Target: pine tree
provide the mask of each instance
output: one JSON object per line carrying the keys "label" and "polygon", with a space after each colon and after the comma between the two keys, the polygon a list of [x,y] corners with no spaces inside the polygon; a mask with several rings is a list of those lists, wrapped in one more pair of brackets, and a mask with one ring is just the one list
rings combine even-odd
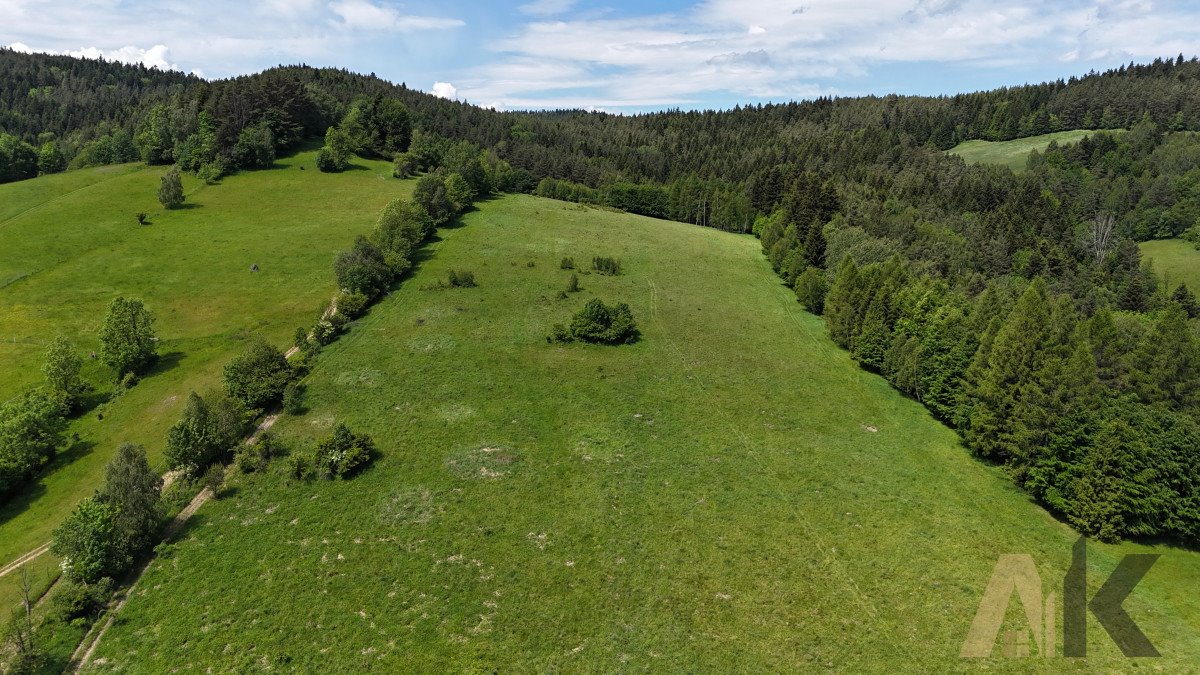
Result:
{"label": "pine tree", "polygon": [[1171,299],[1183,308],[1189,318],[1195,318],[1200,315],[1200,303],[1198,303],[1196,297],[1186,285],[1182,282],[1172,294]]}
{"label": "pine tree", "polygon": [[840,264],[826,299],[824,316],[831,338],[840,346],[848,348],[853,335],[856,322],[855,311],[855,297],[860,291],[860,277],[859,270],[853,259],[847,255]]}

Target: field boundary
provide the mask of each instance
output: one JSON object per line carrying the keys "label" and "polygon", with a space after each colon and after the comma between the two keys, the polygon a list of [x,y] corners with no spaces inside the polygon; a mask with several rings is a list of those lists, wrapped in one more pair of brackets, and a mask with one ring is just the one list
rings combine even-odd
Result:
{"label": "field boundary", "polygon": [[[110,602],[109,608],[102,617],[95,622],[72,654],[68,667],[71,672],[78,673],[88,664],[94,651],[139,582],[152,563],[157,559],[157,553],[151,552],[143,563],[132,572],[131,577],[132,581]],[[164,529],[161,539],[161,544],[170,541],[200,508],[214,496],[210,489],[204,487],[188,504]],[[254,445],[263,433],[270,429],[280,417],[282,413],[274,413],[264,418],[245,441],[245,445]],[[232,463],[224,469],[227,477],[233,467]]]}
{"label": "field boundary", "polygon": [[[157,559],[157,554],[152,551],[143,563],[129,574],[130,583],[110,601],[109,607],[103,615],[94,622],[72,654],[67,668],[77,674],[88,664],[96,648],[150,565]],[[165,543],[171,540],[198,510],[214,496],[210,489],[204,488],[164,528],[160,543]],[[248,446],[255,444],[263,433],[269,430],[282,415],[279,411],[265,417],[243,443]],[[335,295],[330,304],[321,315],[322,320],[327,319],[335,313],[337,304]],[[299,347],[292,346],[285,354],[286,359],[299,352]],[[226,477],[233,469],[232,463],[225,467]],[[164,488],[168,483],[167,478],[173,474],[169,472],[164,478]]]}

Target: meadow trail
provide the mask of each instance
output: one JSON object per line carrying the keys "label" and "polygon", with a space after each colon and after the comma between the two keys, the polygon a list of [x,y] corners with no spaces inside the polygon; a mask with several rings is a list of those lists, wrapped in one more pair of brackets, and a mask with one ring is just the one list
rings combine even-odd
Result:
{"label": "meadow trail", "polygon": [[0,569],[0,578],[18,570],[23,565],[37,558],[48,551],[51,545],[51,541],[46,543],[23,555],[11,563]]}
{"label": "meadow trail", "polygon": [[[157,557],[152,552],[147,558],[132,574],[132,580],[124,590],[114,598],[115,602],[108,611],[102,623],[93,624],[93,629],[86,634],[71,657],[71,663],[75,664],[71,672],[78,673],[86,666],[105,633],[112,624],[142,577]],[[183,526],[214,494],[207,488],[203,488],[192,500],[163,530],[162,542],[168,542],[178,533]],[[270,429],[280,417],[279,412],[265,417],[245,441],[246,446],[255,444],[263,433]],[[231,465],[226,468],[226,473],[231,469]],[[94,626],[100,626],[97,631]]]}

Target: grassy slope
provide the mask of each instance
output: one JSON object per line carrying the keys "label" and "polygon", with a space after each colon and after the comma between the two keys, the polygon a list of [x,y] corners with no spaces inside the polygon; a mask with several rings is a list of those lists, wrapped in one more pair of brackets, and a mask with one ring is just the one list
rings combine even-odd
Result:
{"label": "grassy slope", "polygon": [[1200,292],[1200,253],[1192,243],[1179,239],[1146,241],[1140,244],[1142,255],[1153,263],[1154,268],[1165,282],[1168,290],[1173,291],[1182,281],[1194,292]]}
{"label": "grassy slope", "polygon": [[969,163],[987,163],[1004,165],[1017,172],[1024,170],[1029,154],[1034,150],[1043,151],[1052,140],[1061,145],[1074,143],[1095,132],[1090,130],[1071,130],[1042,135],[999,142],[980,140],[972,140],[961,143],[947,152],[957,154]]}
{"label": "grassy slope", "polygon": [[[185,176],[189,208],[164,213],[154,200],[162,169],[131,165],[85,170],[0,186],[0,279],[16,279],[0,288],[0,400],[39,380],[43,346],[55,333],[66,333],[84,353],[99,348],[95,337],[108,303],[117,295],[141,297],[156,315],[163,357],[157,371],[121,398],[103,407],[103,421],[93,412],[71,423],[84,442],[66,453],[40,482],[0,507],[0,566],[48,540],[52,530],[77,502],[95,489],[110,453],[124,440],[146,444],[153,462],[160,457],[167,429],[177,418],[188,392],[219,387],[221,367],[242,348],[246,335],[256,333],[285,346],[296,326],[312,321],[336,290],[330,264],[335,251],[347,247],[356,233],[368,231],[379,208],[390,198],[410,191],[410,184],[381,178],[391,173],[387,163],[358,161],[358,169],[337,176],[316,172],[312,152],[281,160],[274,169],[228,177],[220,185],[203,187]],[[87,360],[84,373],[103,391],[110,390],[110,372],[97,362]],[[15,574],[0,579],[0,607],[15,599]],[[137,226],[133,215],[140,209],[151,214],[151,226]],[[262,271],[248,272],[256,262]]]}
{"label": "grassy slope", "polygon": [[[319,437],[338,419],[374,435],[383,453],[376,465],[351,481],[289,484],[279,475],[236,478],[228,496],[203,508],[170,552],[156,562],[98,650],[100,668],[136,672],[250,669],[272,664],[303,671],[620,670],[761,671],[765,670],[926,671],[963,667],[958,652],[998,554],[1031,553],[1040,564],[1046,591],[1059,591],[1075,535],[1021,495],[1001,472],[972,460],[952,433],[830,344],[819,319],[802,312],[748,237],[516,195],[486,203],[438,242],[416,274],[323,354],[309,379],[311,411],[275,427],[295,444]],[[1200,608],[1193,593],[1200,556],[1157,548],[1165,555],[1125,606],[1177,667],[1200,660]],[[630,303],[645,338],[631,347],[547,346],[546,331],[592,296]],[[583,293],[556,300],[568,274],[557,267],[562,256],[617,255],[627,270],[620,277],[582,276]],[[1094,623],[1089,633],[1094,658],[1056,667],[1129,667]],[[421,290],[453,268],[473,269],[479,289]],[[1116,552],[1144,547],[1092,547],[1092,589],[1114,568]],[[497,461],[481,447],[504,447],[517,461]],[[1028,662],[994,660],[994,667],[1028,667]]]}

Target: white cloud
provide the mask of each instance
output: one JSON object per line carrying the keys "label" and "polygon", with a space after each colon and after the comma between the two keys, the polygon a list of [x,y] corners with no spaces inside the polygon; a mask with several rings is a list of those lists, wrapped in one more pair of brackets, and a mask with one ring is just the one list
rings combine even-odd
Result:
{"label": "white cloud", "polygon": [[1195,10],[1182,3],[1171,5],[1143,0],[1095,0],[1091,2],[1045,3],[1040,0],[1014,0],[1000,5],[986,0],[799,0],[787,4],[774,0],[704,0],[679,11],[633,16],[602,12],[561,19],[538,18],[490,44],[498,58],[454,78],[466,99],[495,101],[505,108],[599,105],[645,107],[694,104],[717,97],[728,99],[788,99],[849,91],[877,66],[887,64],[943,64],[957,68],[1034,70],[1052,62],[1078,58],[1100,66],[1163,55],[1200,53],[1200,23]]}
{"label": "white cloud", "polygon": [[436,96],[447,99],[457,99],[457,88],[452,84],[448,82],[439,82],[434,83],[431,90],[431,93]]}
{"label": "white cloud", "polygon": [[58,51],[49,49],[35,49],[21,42],[15,42],[7,46],[12,50],[24,53],[42,53],[72,56],[77,58],[98,59],[103,58],[110,61],[116,61],[129,64],[138,64],[163,70],[183,70],[177,65],[169,61],[169,49],[164,45],[155,45],[146,49],[128,45],[117,49],[105,50],[94,46],[77,49],[70,49]]}
{"label": "white cloud", "polygon": [[576,0],[533,0],[533,1],[519,6],[518,10],[525,14],[537,16],[551,16],[563,13],[570,9],[576,4]]}
{"label": "white cloud", "polygon": [[329,4],[329,9],[340,18],[342,26],[352,29],[390,30],[403,31],[444,29],[462,26],[464,22],[458,19],[402,15],[393,8],[374,4],[366,0],[337,0]]}

